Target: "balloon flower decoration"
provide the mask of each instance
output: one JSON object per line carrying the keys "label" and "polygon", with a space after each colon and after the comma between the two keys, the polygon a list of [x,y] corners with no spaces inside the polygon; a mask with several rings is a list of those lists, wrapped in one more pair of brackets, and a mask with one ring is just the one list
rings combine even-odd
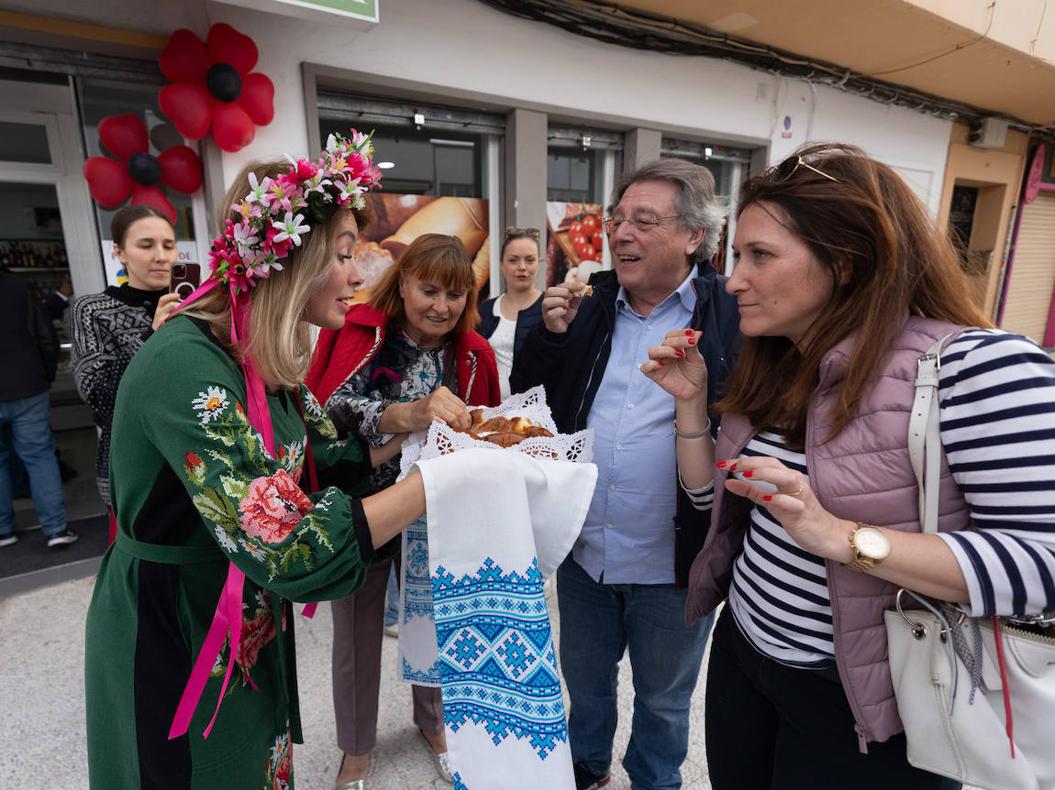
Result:
{"label": "balloon flower decoration", "polygon": [[274,85],[266,75],[252,71],[258,60],[258,49],[251,39],[223,22],[210,27],[205,44],[191,30],[181,29],[174,32],[160,57],[160,70],[171,83],[162,88],[159,95],[159,106],[183,136],[195,140],[201,139],[211,131],[218,146],[225,151],[235,152],[249,144],[255,136],[255,127],[270,124],[274,115]]}
{"label": "balloon flower decoration", "polygon": [[83,170],[92,198],[106,208],[114,208],[122,204],[131,196],[131,203],[149,205],[164,214],[172,223],[176,222],[176,211],[159,185],[187,194],[197,191],[202,185],[202,168],[197,154],[185,145],[171,146],[156,157],[149,153],[148,135],[144,121],[134,114],[105,117],[98,125],[99,139],[116,160],[105,156],[93,156],[85,162]]}

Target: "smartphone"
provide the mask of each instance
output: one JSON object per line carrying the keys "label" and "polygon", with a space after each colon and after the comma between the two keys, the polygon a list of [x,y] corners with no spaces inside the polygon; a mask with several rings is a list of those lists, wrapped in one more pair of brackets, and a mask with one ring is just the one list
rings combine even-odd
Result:
{"label": "smartphone", "polygon": [[196,263],[175,263],[172,267],[170,287],[170,292],[178,295],[181,301],[186,300],[200,284],[200,266]]}

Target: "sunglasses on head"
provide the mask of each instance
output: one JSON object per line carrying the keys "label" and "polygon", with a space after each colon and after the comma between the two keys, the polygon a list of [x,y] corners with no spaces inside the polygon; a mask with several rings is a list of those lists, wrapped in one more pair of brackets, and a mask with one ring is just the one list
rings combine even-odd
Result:
{"label": "sunglasses on head", "polygon": [[507,240],[524,237],[532,238],[537,240],[540,236],[540,231],[536,228],[520,228],[513,226],[507,226],[505,230],[505,236]]}
{"label": "sunglasses on head", "polygon": [[772,179],[781,182],[789,180],[800,168],[805,168],[835,183],[840,183],[838,179],[809,164],[802,156],[789,157],[789,158],[772,168],[769,174]]}

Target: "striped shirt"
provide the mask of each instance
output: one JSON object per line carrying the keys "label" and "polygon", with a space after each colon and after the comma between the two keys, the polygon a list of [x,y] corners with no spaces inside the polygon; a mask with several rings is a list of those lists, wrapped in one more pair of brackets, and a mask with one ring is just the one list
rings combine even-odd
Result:
{"label": "striped shirt", "polygon": [[[1029,614],[1055,610],[1055,362],[1026,338],[998,330],[971,329],[961,334],[942,352],[939,378],[940,436],[952,474],[969,506],[972,528],[940,535],[952,551],[968,583],[971,616]],[[826,666],[833,660],[832,619],[824,560],[801,549],[764,507],[754,506],[741,554],[736,559],[728,601],[739,625],[757,649],[776,660],[796,666]],[[752,438],[742,455],[769,455],[807,476],[804,454],[785,449],[780,432],[768,429]],[[702,510],[709,507],[707,488],[687,493]]]}

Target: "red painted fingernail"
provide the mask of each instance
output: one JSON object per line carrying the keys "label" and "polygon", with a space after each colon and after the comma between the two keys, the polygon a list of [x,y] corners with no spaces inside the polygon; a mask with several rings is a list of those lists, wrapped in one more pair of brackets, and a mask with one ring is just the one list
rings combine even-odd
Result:
{"label": "red painted fingernail", "polygon": [[767,502],[771,501],[773,499],[773,495],[765,495],[764,497],[763,495],[763,500]]}
{"label": "red painted fingernail", "polygon": [[743,471],[743,476],[749,478],[753,476],[753,471],[749,470],[744,472]]}
{"label": "red painted fingernail", "polygon": [[736,471],[737,467],[737,463],[733,463],[730,467],[731,472],[732,471]]}
{"label": "red painted fingernail", "polygon": [[688,337],[692,337],[694,333],[694,331],[690,329],[686,329],[684,334]]}
{"label": "red painted fingernail", "polygon": [[663,366],[664,365],[664,361],[662,360],[658,360],[658,364],[659,366]]}
{"label": "red painted fingernail", "polygon": [[677,357],[684,357],[686,353],[682,350],[678,349],[674,351]]}
{"label": "red painted fingernail", "polygon": [[723,469],[728,465],[728,461],[718,461],[716,464],[717,468],[722,469]]}
{"label": "red painted fingernail", "polygon": [[691,338],[686,341],[690,345],[695,345],[697,341],[696,340],[695,338]]}

